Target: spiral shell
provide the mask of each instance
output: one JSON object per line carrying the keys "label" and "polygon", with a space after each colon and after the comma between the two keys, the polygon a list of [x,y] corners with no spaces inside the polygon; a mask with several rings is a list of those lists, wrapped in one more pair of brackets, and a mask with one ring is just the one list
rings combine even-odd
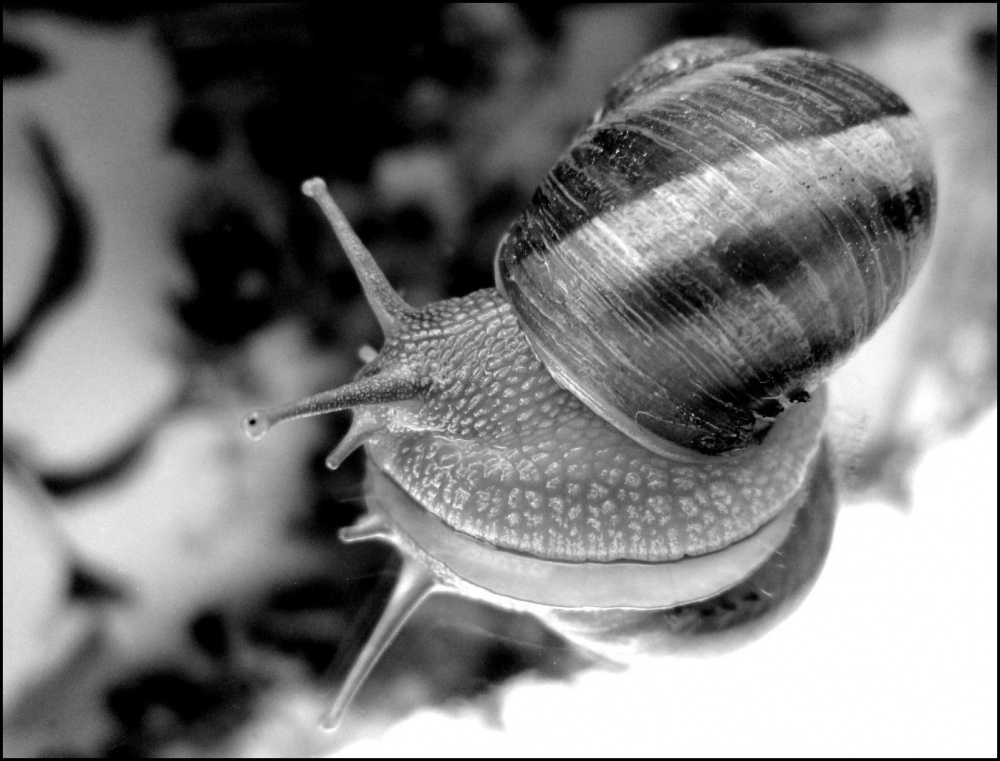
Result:
{"label": "spiral shell", "polygon": [[697,40],[671,45],[640,63],[613,86],[602,109],[553,168],[497,249],[497,286],[510,301],[533,348],[557,381],[607,420],[652,450],[672,457],[691,449],[710,454],[739,449],[761,439],[777,416],[792,402],[804,401],[834,367],[879,327],[910,285],[928,248],[935,199],[933,171],[923,132],[907,105],[894,93],[856,69],[821,54],[798,50],[759,51],[746,43],[729,40]]}

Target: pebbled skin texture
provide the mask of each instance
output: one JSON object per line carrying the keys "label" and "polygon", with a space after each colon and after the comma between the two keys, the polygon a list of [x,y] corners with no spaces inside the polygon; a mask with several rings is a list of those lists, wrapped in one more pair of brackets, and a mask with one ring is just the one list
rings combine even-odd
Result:
{"label": "pebbled skin texture", "polygon": [[407,368],[426,389],[421,399],[360,408],[355,423],[370,431],[366,444],[371,459],[421,504],[457,530],[503,548],[564,561],[668,561],[715,551],[747,536],[777,514],[800,489],[819,444],[823,399],[795,406],[781,417],[761,444],[736,455],[711,457],[692,453],[690,461],[671,460],[649,452],[596,415],[556,383],[535,356],[510,307],[494,289],[435,304],[400,318],[400,327],[388,336],[382,351],[362,372],[364,376]]}

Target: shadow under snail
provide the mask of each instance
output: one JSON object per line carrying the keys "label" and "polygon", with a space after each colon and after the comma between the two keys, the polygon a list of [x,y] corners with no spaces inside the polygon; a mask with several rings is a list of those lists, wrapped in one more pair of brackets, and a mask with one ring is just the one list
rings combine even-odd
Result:
{"label": "shadow under snail", "polygon": [[613,84],[601,109],[556,164],[497,247],[496,287],[414,310],[395,293],[318,178],[305,182],[304,192],[318,201],[351,260],[386,337],[383,347],[348,385],[245,418],[246,433],[257,439],[278,421],[353,408],[353,426],[326,461],[332,469],[361,444],[370,458],[367,516],[341,533],[345,541],[379,539],[395,543],[405,558],[393,597],[343,685],[327,724],[335,724],[374,663],[415,608],[432,592],[455,592],[516,610],[529,610],[568,637],[612,656],[669,647],[673,637],[754,622],[806,588],[819,570],[832,531],[835,497],[823,435],[825,377],[885,320],[913,280],[928,248],[935,200],[933,169],[923,132],[904,101],[869,76],[822,54],[792,49],[763,50],[737,40],[709,39],[674,43],[647,57]]}

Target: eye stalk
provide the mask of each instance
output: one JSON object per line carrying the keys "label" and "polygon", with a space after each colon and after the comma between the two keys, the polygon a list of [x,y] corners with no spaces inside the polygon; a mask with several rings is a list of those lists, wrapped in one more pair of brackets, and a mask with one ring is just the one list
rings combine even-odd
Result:
{"label": "eye stalk", "polygon": [[[270,409],[253,411],[244,418],[243,427],[247,436],[253,440],[260,440],[275,425],[285,421],[315,416],[366,405],[387,404],[419,397],[427,385],[403,366],[390,372],[372,374],[344,386],[317,394],[309,398]],[[415,312],[392,287],[371,254],[358,237],[328,191],[325,181],[317,177],[303,182],[302,192],[315,201],[325,215],[353,266],[362,286],[363,291],[386,337],[390,337],[399,329],[400,321]]]}
{"label": "eye stalk", "polygon": [[243,427],[247,436],[253,440],[259,440],[276,424],[290,420],[321,415],[361,406],[384,404],[418,398],[426,386],[403,368],[393,372],[368,376],[344,386],[317,394],[309,398],[270,409],[253,411],[244,418]]}
{"label": "eye stalk", "polygon": [[352,264],[359,279],[366,298],[386,336],[396,328],[401,317],[415,312],[392,287],[369,251],[358,237],[328,191],[325,181],[318,176],[303,182],[302,193],[316,201],[329,222],[340,243]]}

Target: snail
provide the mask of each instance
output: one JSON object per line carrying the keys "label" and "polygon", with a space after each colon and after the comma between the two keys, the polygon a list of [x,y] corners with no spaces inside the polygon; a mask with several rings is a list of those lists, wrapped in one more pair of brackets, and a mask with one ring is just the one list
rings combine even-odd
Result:
{"label": "snail", "polygon": [[[553,168],[497,247],[496,287],[414,310],[391,287],[319,179],[307,180],[302,190],[318,202],[349,257],[386,338],[350,384],[274,409],[250,413],[243,422],[249,437],[258,438],[280,421],[351,408],[353,425],[326,461],[332,469],[361,444],[370,460],[368,514],[341,534],[345,541],[380,539],[394,543],[405,557],[393,598],[349,674],[328,722],[335,725],[368,671],[413,610],[432,592],[455,592],[537,615],[576,641],[622,649],[655,648],[659,631],[685,629],[685,615],[721,599],[731,618],[754,618],[723,596],[738,593],[747,604],[801,593],[821,562],[832,524],[833,488],[823,436],[824,379],[887,318],[915,277],[928,248],[935,202],[934,175],[922,130],[903,100],[870,77],[825,55],[794,49],[763,50],[737,40],[709,39],[674,43],[648,56],[613,84],[601,108]],[[773,559],[797,548],[815,558],[808,572],[794,573]]]}

